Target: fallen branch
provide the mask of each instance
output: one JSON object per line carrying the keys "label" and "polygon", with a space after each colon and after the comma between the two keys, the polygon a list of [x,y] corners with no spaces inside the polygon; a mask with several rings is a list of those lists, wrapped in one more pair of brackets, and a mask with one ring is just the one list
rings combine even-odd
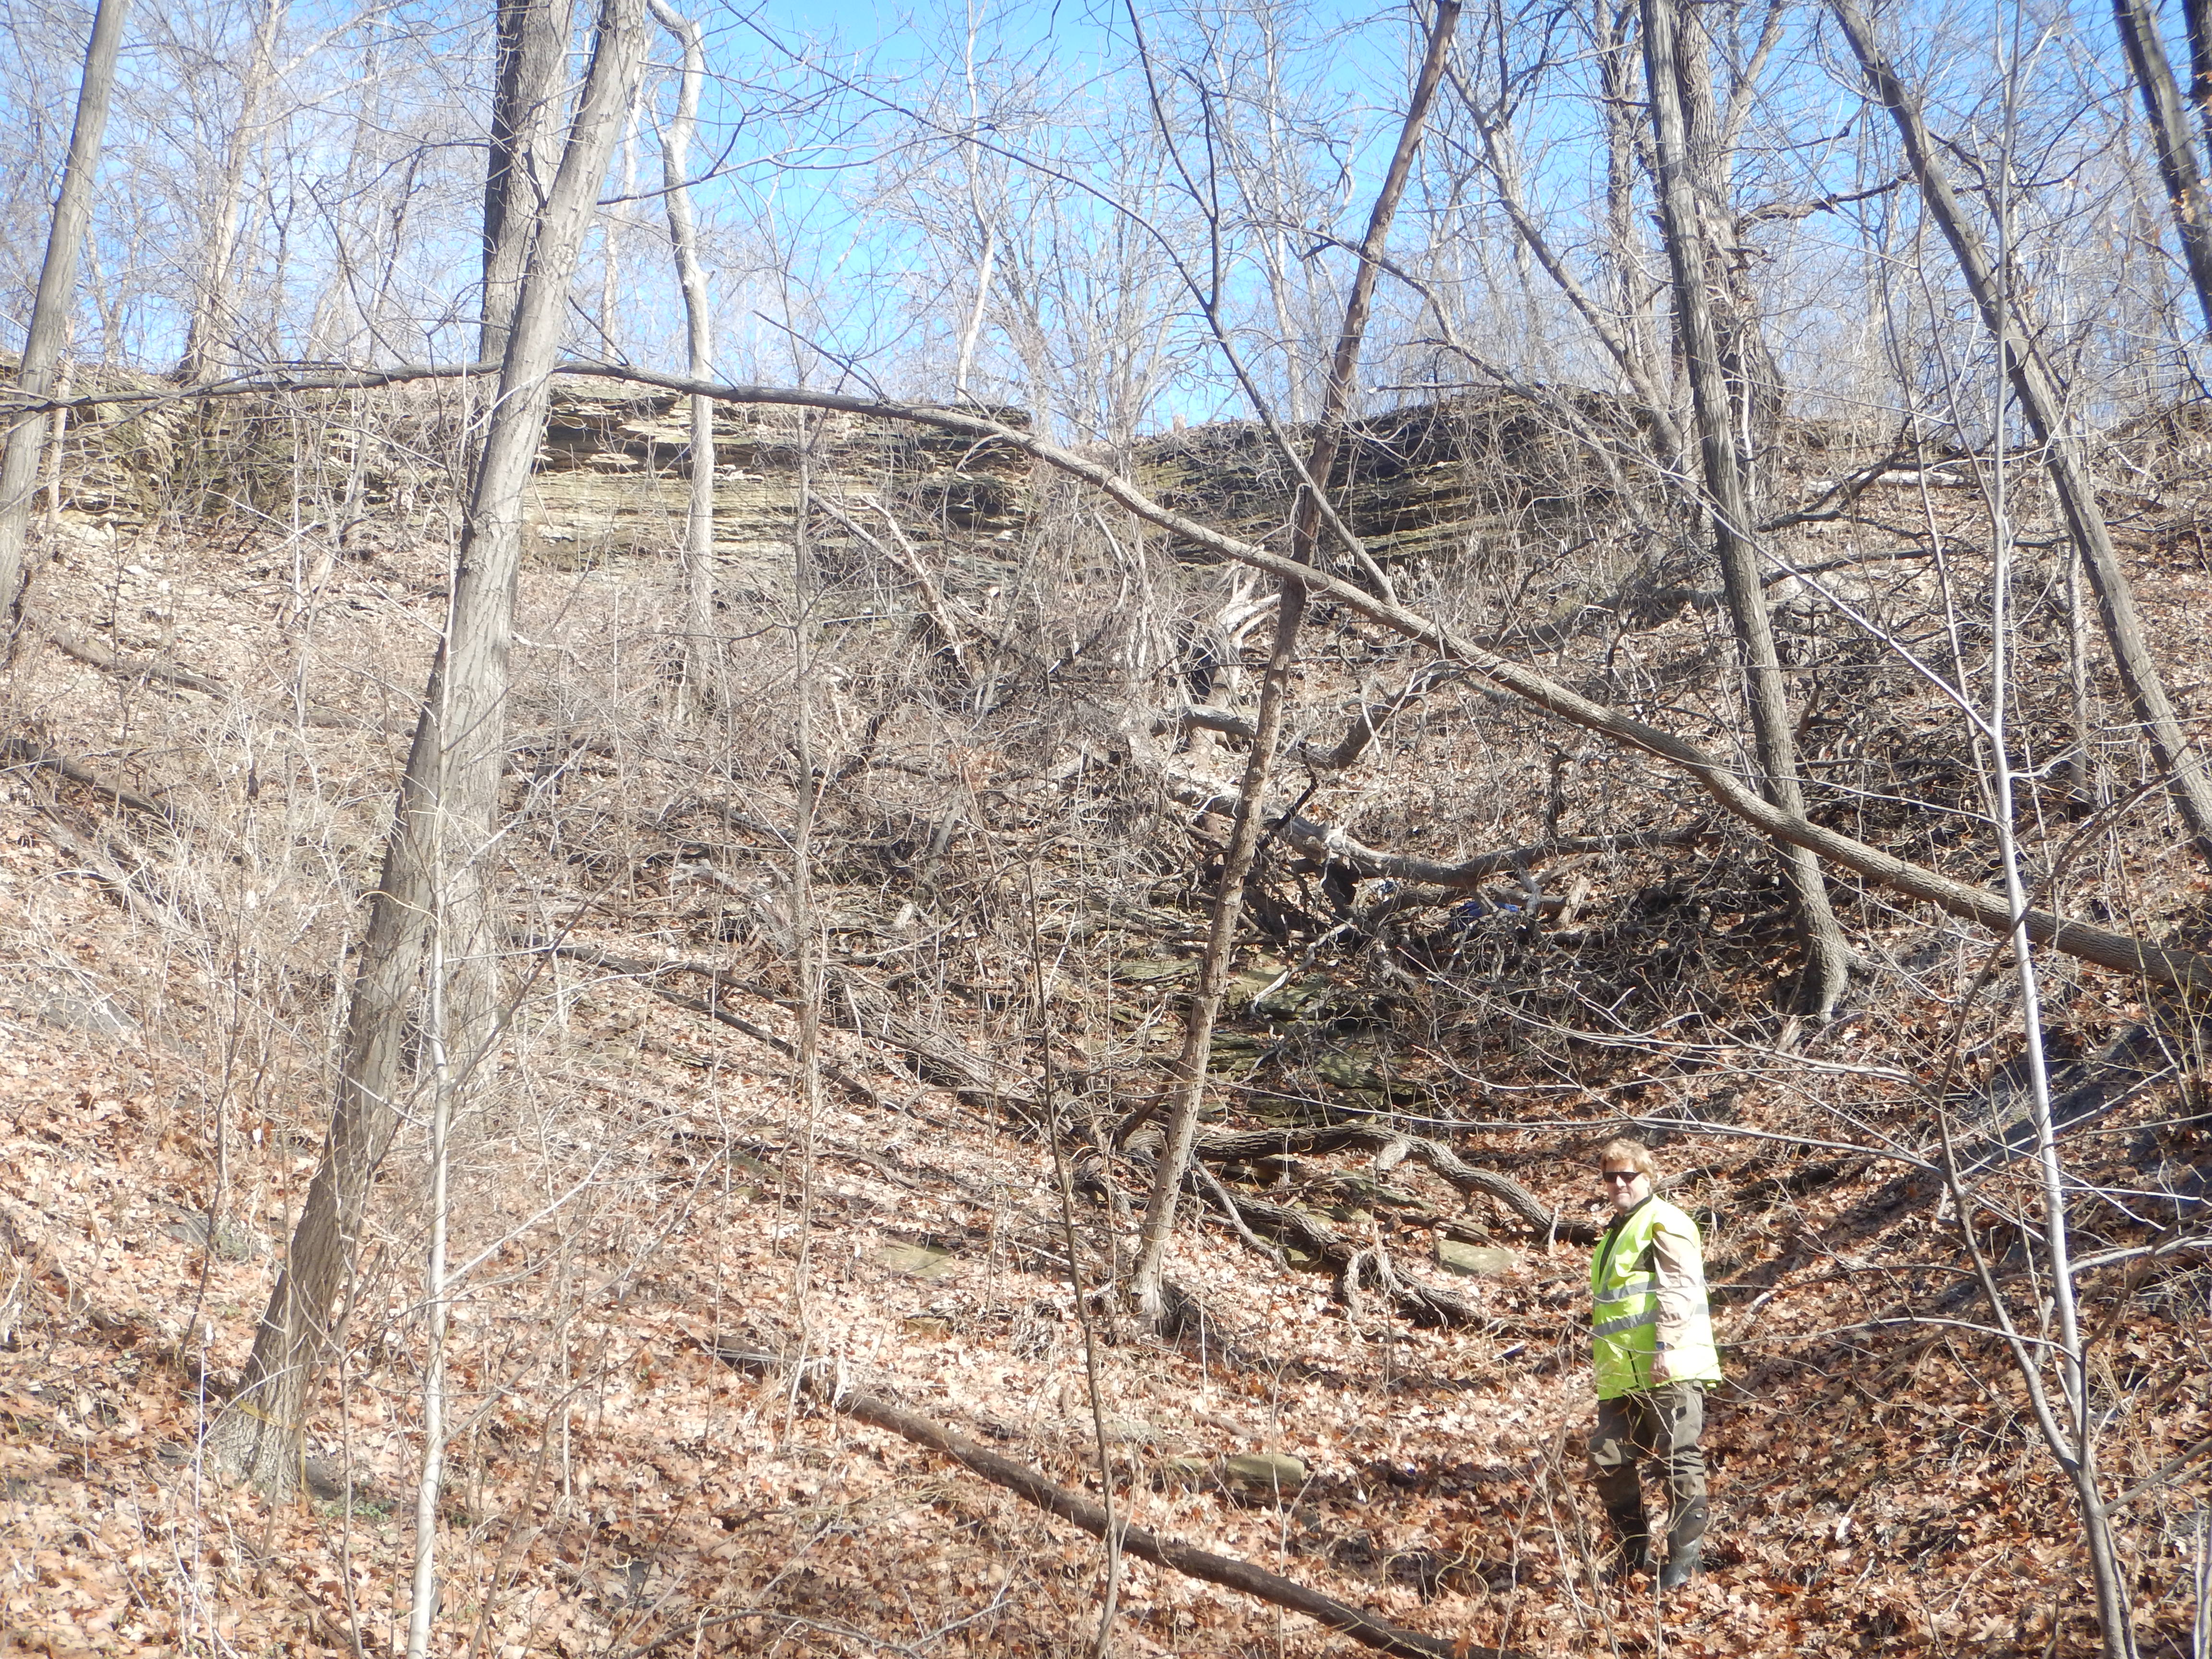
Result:
{"label": "fallen branch", "polygon": [[1495,1199],[1539,1234],[1574,1243],[1592,1243],[1601,1231],[1590,1223],[1554,1212],[1512,1177],[1469,1164],[1446,1145],[1377,1126],[1354,1124],[1311,1129],[1215,1132],[1201,1134],[1193,1147],[1194,1155],[1213,1163],[1283,1154],[1316,1154],[1349,1149],[1395,1152],[1391,1163],[1410,1156],[1428,1165],[1437,1176],[1463,1193],[1480,1193]]}
{"label": "fallen branch", "polygon": [[[1439,904],[1497,876],[1531,870],[1566,857],[1689,846],[1715,832],[1709,819],[1665,830],[1557,838],[1446,863],[1392,854],[1366,846],[1341,828],[1293,813],[1275,820],[1276,834],[1297,850],[1322,862],[1340,865],[1362,878],[1390,879],[1438,890],[1425,902]],[[1170,798],[1205,815],[1224,816],[1235,795],[1231,787],[1171,767],[1162,771],[1163,787]],[[1200,722],[1219,731],[1241,723],[1231,716]]]}
{"label": "fallen branch", "polygon": [[118,805],[174,826],[177,811],[137,793],[27,738],[0,739],[0,766],[9,769],[47,769],[112,799]]}
{"label": "fallen branch", "polygon": [[1030,1091],[1004,1080],[1012,1068],[969,1048],[949,1033],[926,1031],[895,1012],[882,988],[830,964],[824,969],[824,1009],[848,1029],[901,1052],[920,1080],[945,1088],[965,1103],[1009,1112],[1032,1127],[1038,1127],[1040,1108]]}
{"label": "fallen branch", "polygon": [[[529,940],[523,947],[599,968],[635,982],[657,999],[713,1019],[796,1061],[797,1047],[775,1033],[729,1012],[717,999],[711,1001],[691,997],[656,982],[659,975],[672,971],[707,971],[684,962],[654,963],[616,957],[594,946],[544,940]],[[895,1109],[878,1091],[832,1061],[822,1060],[823,1073],[860,1103],[880,1109]],[[719,992],[721,975],[712,974]]]}
{"label": "fallen branch", "polygon": [[77,638],[56,626],[33,622],[37,633],[66,656],[92,666],[133,678],[154,678],[189,690],[215,696],[229,696],[230,689],[224,684],[182,668],[171,666],[149,659],[131,659],[108,650],[95,642]]}
{"label": "fallen branch", "polygon": [[[86,665],[127,678],[156,680],[208,696],[228,698],[237,696],[234,688],[223,682],[184,668],[164,664],[150,659],[128,657],[51,624],[38,623],[37,633],[64,655]],[[311,703],[300,714],[302,723],[316,728],[362,731],[392,735],[410,735],[416,724],[410,720],[374,720],[339,713]]]}
{"label": "fallen branch", "polygon": [[[1213,1553],[1134,1525],[1114,1524],[1122,1553],[1309,1617],[1375,1651],[1415,1659],[1512,1659],[1508,1650],[1443,1640],[1410,1631],[1241,1559]],[[804,1386],[837,1411],[948,1457],[1026,1502],[1097,1537],[1106,1538],[1109,1524],[1105,1509],[1028,1467],[987,1449],[934,1422],[872,1395],[843,1389],[832,1383],[823,1367],[817,1364],[804,1370]]]}
{"label": "fallen branch", "polygon": [[1357,1313],[1360,1258],[1372,1257],[1383,1288],[1389,1291],[1397,1311],[1417,1325],[1459,1327],[1491,1322],[1491,1313],[1463,1296],[1396,1275],[1379,1246],[1358,1245],[1309,1211],[1248,1195],[1231,1200],[1217,1183],[1209,1194],[1219,1203],[1229,1201],[1237,1212],[1240,1231],[1255,1224],[1293,1243],[1313,1257],[1338,1269],[1338,1290]]}

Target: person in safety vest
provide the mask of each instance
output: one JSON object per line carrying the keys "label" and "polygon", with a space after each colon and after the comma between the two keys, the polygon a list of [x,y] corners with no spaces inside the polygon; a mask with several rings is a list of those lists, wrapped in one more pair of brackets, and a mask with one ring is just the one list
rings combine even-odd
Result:
{"label": "person in safety vest", "polygon": [[1593,1255],[1590,1279],[1593,1302],[1592,1356],[1599,1410],[1588,1449],[1596,1484],[1618,1540],[1621,1571],[1650,1571],[1655,1555],[1638,1467],[1642,1456],[1657,1459],[1668,1488],[1670,1519],[1660,1587],[1675,1589],[1696,1574],[1707,1519],[1707,1480],[1699,1443],[1704,1417],[1704,1389],[1722,1377],[1707,1302],[1698,1231],[1686,1212],[1655,1194],[1656,1164],[1648,1148],[1632,1140],[1614,1139],[1601,1153],[1601,1171],[1613,1213]]}

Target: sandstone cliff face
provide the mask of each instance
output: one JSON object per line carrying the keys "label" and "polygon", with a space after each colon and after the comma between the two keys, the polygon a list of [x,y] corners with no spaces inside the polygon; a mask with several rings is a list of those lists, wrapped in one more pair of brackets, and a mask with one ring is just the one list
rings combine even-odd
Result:
{"label": "sandstone cliff face", "polygon": [[[299,393],[195,404],[146,398],[164,388],[148,377],[103,374],[97,387],[116,398],[71,413],[62,471],[62,518],[76,532],[132,533],[160,522],[271,515],[355,543],[379,543],[451,526],[462,489],[462,442],[475,392],[447,382],[371,393]],[[897,501],[908,531],[1008,540],[1027,520],[1030,461],[1013,449],[854,416],[723,404],[716,420],[716,543],[738,568],[787,563],[805,473],[808,488],[838,499]],[[689,422],[683,399],[611,381],[568,378],[557,383],[539,465],[533,516],[539,556],[570,568],[626,555],[665,553],[680,543],[688,495]],[[1023,411],[997,410],[996,417],[1026,427]]]}
{"label": "sandstone cliff face", "polygon": [[[1629,411],[1615,399],[1580,393],[1555,397],[1548,408],[1522,398],[1498,397],[1409,404],[1353,422],[1328,481],[1347,522],[1375,557],[1387,564],[1491,564],[1531,537],[1556,537],[1615,508],[1620,484],[1590,456],[1587,436],[1633,440]],[[1286,528],[1291,499],[1291,471],[1261,425],[1241,422],[1218,423],[1155,439],[1141,452],[1141,473],[1170,504],[1252,538],[1266,538]],[[1305,434],[1295,430],[1291,440],[1304,451]]]}
{"label": "sandstone cliff face", "polygon": [[[82,531],[133,533],[157,522],[264,515],[341,540],[373,544],[451,527],[461,493],[462,441],[478,388],[446,381],[374,392],[281,394],[198,404],[145,398],[166,389],[150,378],[100,371],[95,386],[116,398],[71,413],[63,465],[63,520]],[[1565,537],[1616,507],[1620,483],[1589,457],[1589,437],[1632,438],[1632,420],[1617,401],[1591,394],[1560,395],[1555,410],[1504,398],[1408,405],[1356,423],[1329,481],[1352,526],[1386,563],[1490,562],[1535,537]],[[716,541],[732,567],[767,580],[787,560],[802,484],[839,502],[895,504],[908,534],[968,545],[1015,542],[1037,508],[1031,462],[1013,448],[850,416],[722,404],[716,417]],[[539,556],[566,568],[671,550],[680,542],[688,494],[689,428],[684,399],[611,380],[570,378],[557,382],[538,471],[534,516]],[[1257,422],[1224,422],[1151,439],[1130,458],[1137,477],[1170,505],[1256,539],[1284,532],[1292,497],[1291,469]],[[988,410],[1011,426],[1029,426],[1025,410]],[[847,534],[830,517],[818,528],[834,544]]]}

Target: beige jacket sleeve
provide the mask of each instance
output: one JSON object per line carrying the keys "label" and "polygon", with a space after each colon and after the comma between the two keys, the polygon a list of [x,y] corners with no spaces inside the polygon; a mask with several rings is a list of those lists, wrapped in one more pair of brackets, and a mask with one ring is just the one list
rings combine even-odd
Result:
{"label": "beige jacket sleeve", "polygon": [[1663,1227],[1654,1232],[1652,1240],[1657,1304],[1656,1345],[1662,1351],[1680,1346],[1686,1336],[1690,1321],[1706,1310],[1707,1297],[1700,1249],[1695,1235]]}

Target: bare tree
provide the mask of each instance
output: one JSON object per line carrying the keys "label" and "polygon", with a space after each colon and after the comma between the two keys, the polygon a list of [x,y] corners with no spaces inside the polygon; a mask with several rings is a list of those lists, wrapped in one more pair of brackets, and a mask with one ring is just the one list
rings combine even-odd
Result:
{"label": "bare tree", "polygon": [[445,942],[454,957],[447,1043],[453,1066],[465,1072],[484,1065],[497,1031],[488,988],[491,941],[483,886],[505,742],[508,660],[526,489],[544,428],[570,285],[617,131],[641,70],[643,9],[633,0],[602,0],[590,70],[549,198],[535,224],[492,411],[471,480],[447,627],[434,664],[403,781],[354,984],[331,1123],[278,1280],[262,1317],[241,1389],[213,1431],[223,1466],[276,1490],[289,1490],[297,1470],[309,1379],[332,1337],[331,1315],[346,1280],[374,1176],[399,1125],[407,1027],[424,965],[427,924],[434,915],[455,919]]}
{"label": "bare tree", "polygon": [[2115,17],[2145,112],[2184,257],[2208,329],[2212,329],[2212,200],[2209,200],[2196,147],[2183,106],[2181,94],[2160,40],[2155,12],[2147,0],[2113,0]]}
{"label": "bare tree", "polygon": [[483,286],[478,359],[487,362],[501,361],[537,220],[559,151],[560,118],[574,0],[498,0],[493,107],[483,216]]}
{"label": "bare tree", "polygon": [[[1164,1311],[1161,1286],[1165,1255],[1197,1126],[1212,1038],[1243,913],[1243,891],[1262,829],[1261,817],[1308,593],[1304,580],[1288,574],[1280,580],[1276,621],[1257,714],[1196,984],[1185,1018],[1184,1037],[1171,1077],[1164,1143],[1156,1163],[1129,1289],[1140,1316],[1157,1322]],[[1297,566],[1314,566],[1320,552],[1324,504],[1318,494],[1328,487],[1352,398],[1356,371],[1392,222],[1410,174],[1459,15],[1458,0],[1439,0],[1395,151],[1373,207],[1323,393],[1322,404],[1293,520],[1291,558]]]}
{"label": "bare tree", "polygon": [[[51,223],[46,255],[16,379],[16,392],[28,402],[49,396],[67,336],[70,313],[75,300],[76,264],[84,240],[129,0],[100,0],[88,45],[72,137]],[[23,557],[32,501],[47,425],[44,412],[20,414],[9,425],[0,477],[0,628],[6,628],[10,649],[23,578]]]}
{"label": "bare tree", "polygon": [[[1943,1121],[1946,1178],[1980,1283],[2026,1391],[2039,1432],[2072,1487],[2089,1559],[2106,1659],[2135,1659],[2136,1646],[2126,1581],[2101,1485],[2094,1416],[2070,1235],[2069,1184],[2057,1146],[2039,975],[2024,921],[2008,929],[2006,941],[2016,982],[2040,1202],[2040,1251],[2047,1273],[2047,1303],[2039,1285],[2038,1305],[2027,1321],[2017,1316],[1976,1232],[1975,1212],[1950,1135],[1947,1108]],[[1988,714],[1972,721],[2007,902],[2022,919],[2028,908],[2023,859],[2015,827],[2015,780],[2008,750],[2013,534],[2009,514],[2008,465],[2000,426],[1991,495],[1995,552],[1990,583],[1991,656]],[[2056,1379],[2057,1397],[2054,1401],[2045,1377]]]}
{"label": "bare tree", "polygon": [[[664,0],[648,0],[653,17],[680,44],[682,62],[675,111],[660,129],[666,216],[687,322],[687,370],[694,379],[712,379],[713,319],[705,270],[701,262],[688,171],[706,64],[702,27]],[[680,699],[687,708],[705,706],[713,696],[715,452],[713,399],[696,395],[690,399],[689,498],[682,566],[684,600]]]}
{"label": "bare tree", "polygon": [[2124,687],[2191,839],[2202,854],[2212,858],[2212,786],[2168,696],[2100,503],[2084,446],[2063,412],[2059,384],[2018,314],[2008,270],[1992,260],[1952,186],[1915,97],[1878,47],[1870,24],[1853,0],[1829,1],[1874,94],[1893,118],[1927,207],[1949,245],[1997,350],[2020,407],[2044,450],[2045,468],[2096,594],[2104,631]]}
{"label": "bare tree", "polygon": [[216,187],[202,218],[203,245],[200,269],[176,377],[188,384],[207,376],[218,339],[233,319],[233,274],[240,232],[240,199],[274,74],[278,35],[288,9],[287,0],[265,0],[254,30],[252,49],[240,82],[240,106],[228,137]]}
{"label": "bare tree", "polygon": [[[1729,613],[1746,677],[1746,690],[1763,791],[1778,807],[1796,817],[1804,814],[1795,734],[1753,538],[1755,522],[1738,434],[1752,424],[1747,405],[1765,393],[1742,364],[1751,356],[1741,342],[1756,329],[1741,316],[1732,325],[1744,407],[1734,398],[1711,302],[1707,216],[1717,210],[1694,190],[1682,92],[1685,79],[1704,82],[1703,74],[1686,75],[1676,0],[1643,0],[1642,20],[1661,212],[1711,516]],[[1778,842],[1795,913],[1803,963],[1794,1000],[1795,1012],[1825,1020],[1847,986],[1852,957],[1828,900],[1817,860],[1806,848]]]}

